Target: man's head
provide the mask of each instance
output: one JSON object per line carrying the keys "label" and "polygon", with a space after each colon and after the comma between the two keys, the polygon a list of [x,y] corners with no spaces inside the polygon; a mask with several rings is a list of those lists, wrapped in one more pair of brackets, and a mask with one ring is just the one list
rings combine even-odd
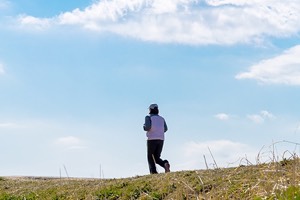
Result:
{"label": "man's head", "polygon": [[156,104],[151,104],[149,107],[149,109],[153,109],[158,108],[158,105]]}
{"label": "man's head", "polygon": [[159,113],[158,106],[157,104],[151,104],[149,107],[149,114],[158,114]]}

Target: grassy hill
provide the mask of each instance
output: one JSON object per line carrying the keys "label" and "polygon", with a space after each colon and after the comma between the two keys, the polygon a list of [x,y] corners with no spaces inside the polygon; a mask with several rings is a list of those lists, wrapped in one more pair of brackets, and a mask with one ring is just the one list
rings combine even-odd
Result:
{"label": "grassy hill", "polygon": [[173,172],[165,174],[150,175],[121,179],[89,179],[67,178],[18,177],[0,177],[0,200],[15,200],[20,199],[24,200],[41,199],[94,199],[142,199],[146,200],[157,199],[251,199],[259,200],[266,199],[277,199],[281,200],[300,199],[300,190],[299,159],[292,159],[265,164],[242,166],[234,168],[227,168],[207,170],[189,171]]}

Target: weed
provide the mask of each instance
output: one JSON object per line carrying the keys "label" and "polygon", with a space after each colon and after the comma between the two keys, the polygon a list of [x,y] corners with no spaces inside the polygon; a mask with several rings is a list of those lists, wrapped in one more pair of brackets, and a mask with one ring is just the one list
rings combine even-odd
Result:
{"label": "weed", "polygon": [[40,199],[63,200],[75,199],[120,200],[129,200],[133,199],[144,200],[183,199],[213,199],[218,199],[273,200],[284,200],[293,199],[300,200],[300,187],[299,158],[292,154],[292,157],[278,162],[273,161],[268,163],[238,167],[209,169],[205,170],[187,171],[173,172],[165,174],[160,174],[134,177],[125,179],[83,179],[27,178],[23,177],[19,178],[0,178],[0,200],[31,200]]}

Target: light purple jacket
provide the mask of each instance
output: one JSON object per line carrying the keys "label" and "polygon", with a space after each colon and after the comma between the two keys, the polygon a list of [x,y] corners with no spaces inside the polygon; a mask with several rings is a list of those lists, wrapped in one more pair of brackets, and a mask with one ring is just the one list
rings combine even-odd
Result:
{"label": "light purple jacket", "polygon": [[151,114],[145,117],[145,119],[144,130],[148,132],[146,133],[148,140],[164,140],[164,134],[168,129],[167,125],[163,117],[162,117],[159,115]]}

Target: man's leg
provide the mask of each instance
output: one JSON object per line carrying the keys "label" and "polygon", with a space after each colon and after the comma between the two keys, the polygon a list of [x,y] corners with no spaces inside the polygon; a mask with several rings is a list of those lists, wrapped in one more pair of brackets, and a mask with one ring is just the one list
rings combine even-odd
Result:
{"label": "man's leg", "polygon": [[170,172],[170,165],[168,161],[167,160],[163,160],[160,158],[163,147],[163,145],[164,141],[162,140],[157,140],[157,145],[155,150],[154,155],[155,162],[165,169],[165,172]]}
{"label": "man's leg", "polygon": [[156,147],[156,143],[155,140],[148,140],[147,143],[147,156],[149,168],[151,174],[156,174],[157,172],[155,164],[154,155]]}

